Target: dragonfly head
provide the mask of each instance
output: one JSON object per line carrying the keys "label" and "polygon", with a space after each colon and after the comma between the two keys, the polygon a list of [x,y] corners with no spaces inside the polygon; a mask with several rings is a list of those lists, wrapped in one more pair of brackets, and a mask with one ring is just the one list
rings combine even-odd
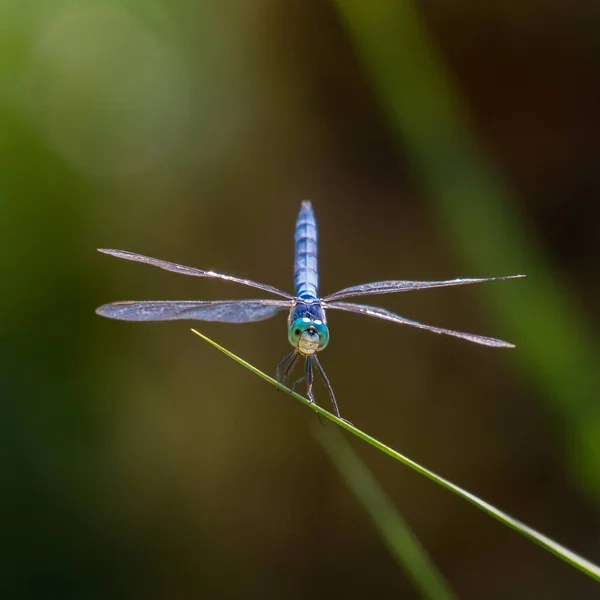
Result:
{"label": "dragonfly head", "polygon": [[307,356],[324,349],[327,345],[329,341],[329,332],[326,324],[320,320],[314,320],[306,317],[296,319],[292,322],[288,330],[288,338],[292,346],[296,347],[301,355]]}

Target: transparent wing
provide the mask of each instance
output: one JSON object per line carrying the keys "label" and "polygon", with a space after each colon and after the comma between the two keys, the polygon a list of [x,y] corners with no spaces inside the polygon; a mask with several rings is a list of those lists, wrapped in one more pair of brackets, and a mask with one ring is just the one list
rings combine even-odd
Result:
{"label": "transparent wing", "polygon": [[282,297],[292,299],[292,295],[268,285],[253,281],[211,271],[207,271],[162,260],[153,258],[127,251],[111,249],[98,249],[99,252],[120,258],[147,264],[161,268],[165,270],[186,275],[211,278],[216,278],[241,284],[260,289],[264,291],[278,295]]}
{"label": "transparent wing", "polygon": [[242,323],[266,320],[280,311],[290,309],[291,301],[271,300],[259,300],[205,301],[125,301],[106,304],[96,309],[96,313],[102,316],[118,320],[133,321],[157,321],[180,320],[184,319],[236,323]]}
{"label": "transparent wing", "polygon": [[498,339],[460,332],[453,330],[426,325],[419,322],[407,319],[382,308],[343,302],[328,302],[324,307],[328,309],[335,309],[362,314],[383,319],[393,322],[407,325],[440,334],[452,336],[483,345],[494,347],[507,347],[512,348],[514,345]]}
{"label": "transparent wing", "polygon": [[323,298],[325,301],[342,299],[350,297],[394,293],[422,289],[464,285],[492,281],[525,277],[525,275],[513,275],[508,276],[489,278],[456,279],[444,281],[436,281],[426,282],[395,280],[375,282],[368,283],[347,288],[341,290]]}

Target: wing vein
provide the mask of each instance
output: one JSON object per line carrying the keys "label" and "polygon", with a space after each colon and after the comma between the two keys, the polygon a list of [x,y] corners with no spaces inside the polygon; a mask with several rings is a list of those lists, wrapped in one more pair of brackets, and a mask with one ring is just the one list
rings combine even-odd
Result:
{"label": "wing vein", "polygon": [[424,289],[456,286],[508,279],[521,278],[525,275],[512,275],[489,278],[467,278],[442,281],[416,281],[394,280],[374,282],[354,286],[340,290],[323,298],[326,301],[336,300],[367,295],[387,294]]}
{"label": "wing vein", "polygon": [[428,325],[402,317],[394,313],[383,308],[344,302],[328,302],[323,306],[328,309],[336,309],[374,317],[401,324],[433,332],[439,334],[443,334],[467,340],[474,343],[494,347],[514,347],[513,344],[494,338],[461,332],[457,331]]}
{"label": "wing vein", "polygon": [[249,280],[208,270],[203,270],[162,260],[123,250],[107,249],[98,249],[99,252],[110,255],[115,257],[151,265],[168,271],[191,276],[220,279],[256,288],[291,300],[293,296],[272,286]]}
{"label": "wing vein", "polygon": [[145,321],[196,320],[235,323],[241,323],[261,321],[270,318],[280,311],[290,309],[291,301],[263,299],[263,300],[175,301],[129,301],[115,302],[101,306],[95,311],[99,315],[113,319],[128,321]]}

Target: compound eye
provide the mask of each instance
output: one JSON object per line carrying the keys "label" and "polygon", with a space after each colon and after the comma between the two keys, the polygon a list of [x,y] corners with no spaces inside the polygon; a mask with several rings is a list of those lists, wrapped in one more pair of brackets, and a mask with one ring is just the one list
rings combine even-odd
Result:
{"label": "compound eye", "polygon": [[296,347],[300,338],[304,331],[308,328],[309,324],[309,319],[306,323],[303,318],[299,318],[294,321],[290,326],[288,330],[288,337],[289,341],[292,346]]}
{"label": "compound eye", "polygon": [[329,339],[329,333],[327,325],[321,321],[315,321],[314,324],[315,329],[319,336],[319,342],[318,351],[322,350],[328,345]]}

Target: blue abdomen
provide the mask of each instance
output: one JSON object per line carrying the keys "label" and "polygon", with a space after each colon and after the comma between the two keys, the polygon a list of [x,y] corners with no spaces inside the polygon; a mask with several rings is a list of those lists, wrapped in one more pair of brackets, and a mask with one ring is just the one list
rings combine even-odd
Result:
{"label": "blue abdomen", "polygon": [[310,201],[306,200],[301,203],[300,211],[296,222],[295,237],[294,281],[296,294],[299,298],[310,299],[317,298],[318,282],[317,255],[317,227],[314,212]]}

